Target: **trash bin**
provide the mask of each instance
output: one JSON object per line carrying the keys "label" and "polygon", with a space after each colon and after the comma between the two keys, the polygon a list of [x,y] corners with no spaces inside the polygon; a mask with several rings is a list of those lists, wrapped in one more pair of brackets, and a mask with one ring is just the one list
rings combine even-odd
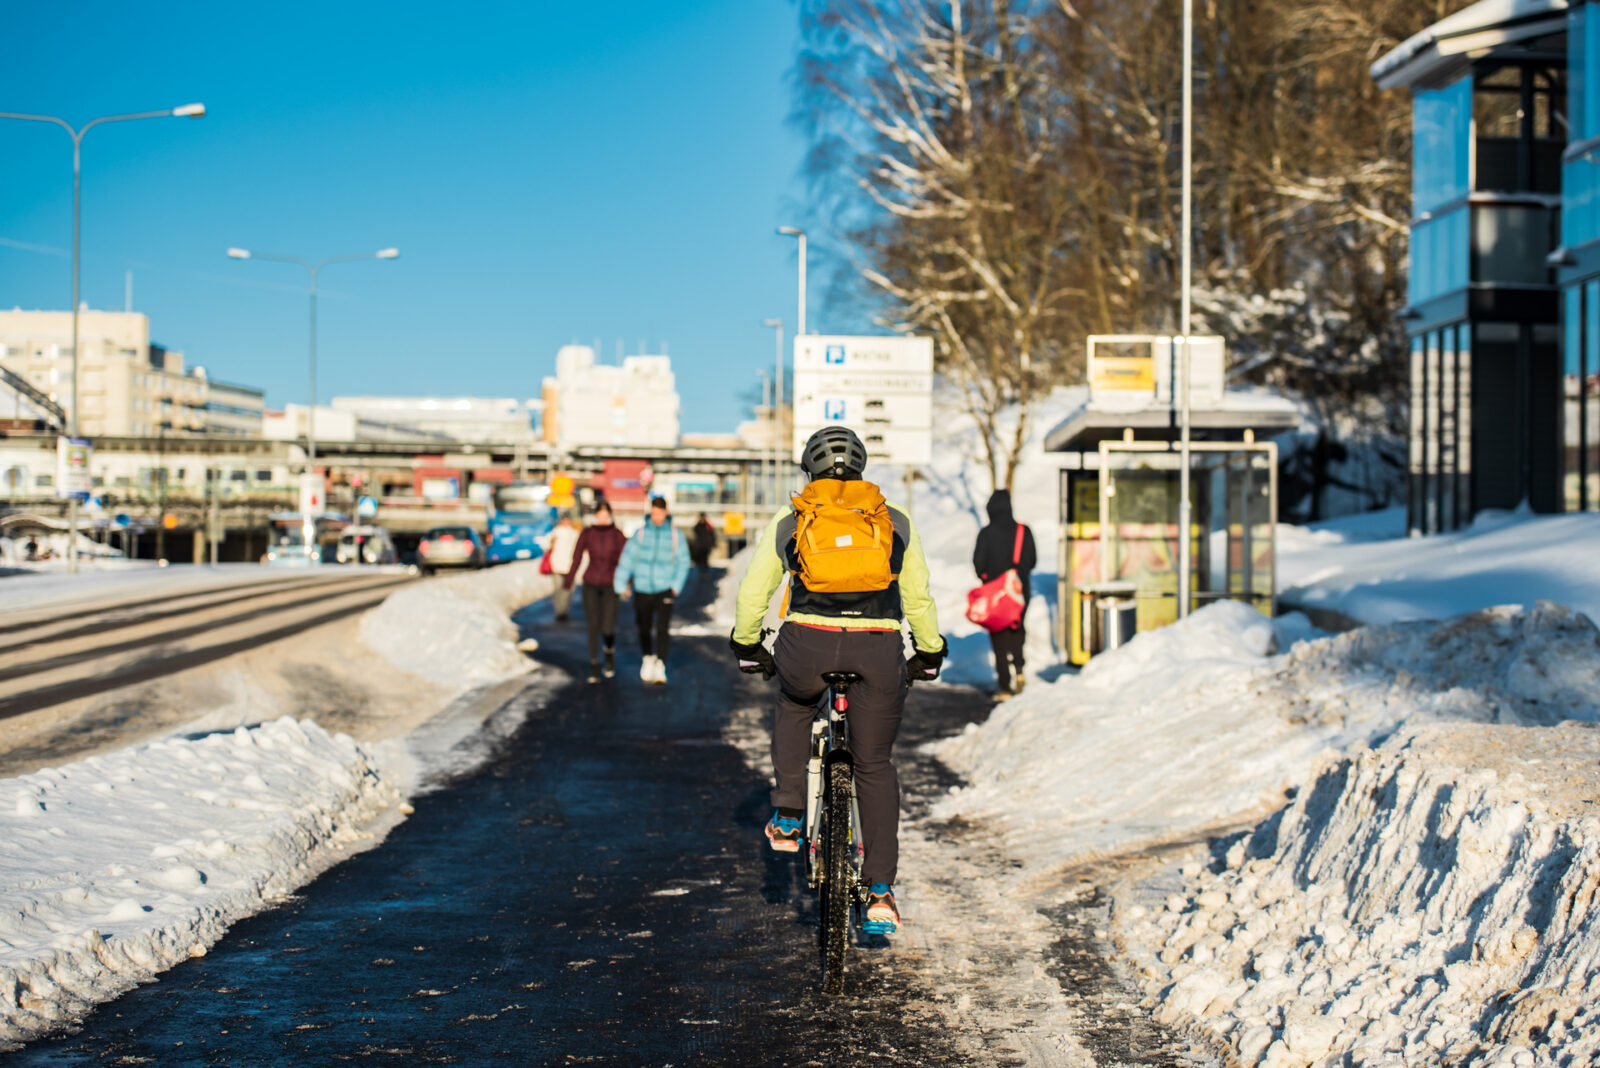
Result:
{"label": "trash bin", "polygon": [[1085,649],[1091,657],[1126,644],[1137,633],[1136,585],[1126,581],[1110,581],[1089,585],[1083,589],[1080,602],[1082,614],[1081,627]]}

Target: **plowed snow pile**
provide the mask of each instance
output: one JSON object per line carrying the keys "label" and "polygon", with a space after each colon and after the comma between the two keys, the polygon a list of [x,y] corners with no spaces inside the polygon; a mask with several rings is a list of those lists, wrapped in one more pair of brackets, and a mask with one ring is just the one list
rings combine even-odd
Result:
{"label": "plowed snow pile", "polygon": [[363,641],[398,667],[444,685],[464,689],[532,671],[536,665],[516,648],[518,629],[509,617],[518,609],[550,594],[554,579],[540,573],[536,562],[522,562],[405,587],[361,618],[360,633]]}
{"label": "plowed snow pile", "polygon": [[380,773],[374,753],[343,735],[332,736],[310,721],[284,720],[195,739],[168,740],[0,782],[0,1049],[7,1049],[73,1018],[189,956],[200,955],[236,921],[287,895],[371,836],[364,827],[400,801],[395,784]]}
{"label": "plowed snow pile", "polygon": [[[1488,609],[1442,623],[1407,623],[1318,638],[1292,619],[1269,622],[1248,608],[1224,602],[1095,661],[1079,676],[1034,689],[934,751],[970,781],[936,807],[936,817],[978,820],[1022,866],[1011,878],[1021,889],[1076,860],[1262,819],[1215,876],[1197,864],[1159,917],[1121,913],[1117,934],[1148,969],[1149,989],[1168,1021],[1203,1022],[1252,1064],[1362,1063],[1456,1063],[1474,1052],[1485,1065],[1545,1036],[1564,1013],[1572,1050],[1589,1050],[1573,982],[1586,985],[1600,955],[1588,902],[1600,875],[1592,857],[1589,798],[1600,785],[1589,728],[1558,723],[1600,720],[1600,636],[1587,618],[1558,605]],[[1297,790],[1292,806],[1277,813],[1287,788]],[[1009,891],[999,884],[985,890],[1000,903]]]}

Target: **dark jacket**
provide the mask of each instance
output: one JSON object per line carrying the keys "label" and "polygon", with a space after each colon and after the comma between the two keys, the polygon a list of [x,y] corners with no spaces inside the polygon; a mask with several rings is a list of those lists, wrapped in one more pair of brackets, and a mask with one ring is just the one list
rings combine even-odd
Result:
{"label": "dark jacket", "polygon": [[1024,527],[1020,562],[1013,564],[1016,535],[1018,525],[1012,514],[1010,492],[998,489],[991,497],[987,505],[990,524],[982,529],[977,536],[973,558],[973,565],[980,580],[987,582],[1015,566],[1021,580],[1025,598],[1031,598],[1031,573],[1037,563],[1036,547],[1031,529]]}
{"label": "dark jacket", "polygon": [[588,554],[588,568],[584,575],[583,583],[589,586],[610,587],[614,580],[616,568],[625,546],[627,539],[615,525],[606,526],[592,525],[582,531],[574,547],[571,567],[564,579],[564,586],[570,590],[578,573],[585,554]]}
{"label": "dark jacket", "polygon": [[715,529],[709,521],[703,519],[698,521],[692,529],[691,540],[691,555],[699,559],[707,559],[715,547],[717,538]]}

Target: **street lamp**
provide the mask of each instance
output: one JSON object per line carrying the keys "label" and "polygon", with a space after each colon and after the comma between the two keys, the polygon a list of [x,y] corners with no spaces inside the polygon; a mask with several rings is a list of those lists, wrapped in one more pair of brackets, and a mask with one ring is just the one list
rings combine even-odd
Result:
{"label": "street lamp", "polygon": [[778,318],[763,319],[763,325],[775,329],[775,366],[773,419],[774,423],[772,446],[773,455],[772,490],[775,509],[780,492],[781,473],[785,448],[783,410],[783,321]]}
{"label": "street lamp", "polygon": [[806,277],[807,271],[806,232],[798,228],[786,226],[776,228],[779,235],[798,237],[798,285],[797,336],[806,334]]}
{"label": "street lamp", "polygon": [[[761,377],[762,387],[762,404],[771,415],[771,375],[767,370],[758,368],[756,373]],[[763,488],[763,495],[765,495],[769,482],[767,470],[772,457],[772,448],[769,440],[769,445],[763,452],[760,467],[760,483]]]}
{"label": "street lamp", "polygon": [[391,247],[368,253],[328,257],[314,263],[298,257],[256,252],[241,248],[232,247],[226,250],[229,257],[240,260],[255,259],[296,264],[306,269],[309,276],[309,378],[306,474],[314,474],[316,452],[314,427],[316,387],[317,288],[317,275],[322,268],[332,263],[372,259],[391,260],[398,258],[399,249]]}
{"label": "street lamp", "polygon": [[[71,410],[67,434],[76,438],[79,434],[78,398],[81,183],[81,143],[88,130],[98,125],[114,122],[167,117],[201,118],[207,113],[204,104],[192,103],[169,109],[101,117],[89,121],[77,129],[59,117],[19,113],[0,112],[0,118],[52,123],[66,130],[73,140],[73,204],[71,342]],[[69,497],[69,531],[67,565],[69,573],[76,573],[78,566],[77,535],[78,501],[76,495]]]}

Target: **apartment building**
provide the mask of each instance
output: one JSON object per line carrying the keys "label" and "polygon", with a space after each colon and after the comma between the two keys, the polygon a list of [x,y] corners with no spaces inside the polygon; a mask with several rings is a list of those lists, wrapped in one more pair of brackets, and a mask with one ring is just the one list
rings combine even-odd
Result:
{"label": "apartment building", "polygon": [[[200,367],[186,368],[183,353],[150,342],[149,319],[141,313],[81,310],[79,315],[78,430],[88,437],[183,435],[260,435],[264,395],[261,390],[214,381]],[[73,407],[71,334],[73,321],[69,311],[0,311],[0,365],[60,406],[70,416]]]}
{"label": "apartment building", "polygon": [[544,440],[563,449],[587,446],[675,447],[679,440],[680,404],[669,357],[662,355],[640,355],[625,357],[620,365],[597,364],[595,349],[582,345],[567,345],[558,350],[556,376],[543,380]]}

